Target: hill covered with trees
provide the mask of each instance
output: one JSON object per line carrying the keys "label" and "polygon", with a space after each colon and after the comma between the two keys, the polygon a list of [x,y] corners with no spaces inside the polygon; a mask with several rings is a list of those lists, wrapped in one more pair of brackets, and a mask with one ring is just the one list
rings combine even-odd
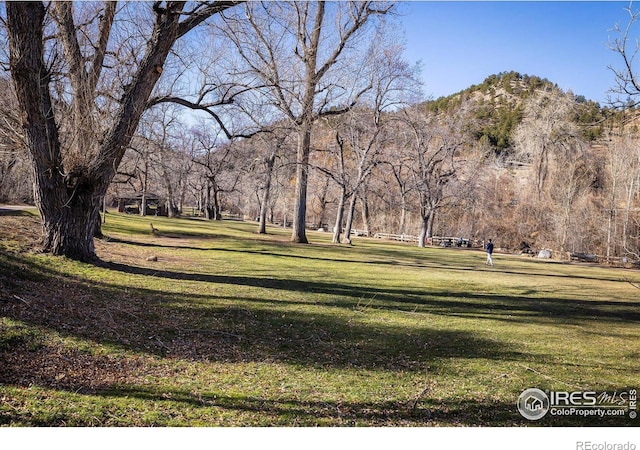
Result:
{"label": "hill covered with trees", "polygon": [[[474,102],[474,116],[469,118],[474,124],[473,135],[478,140],[484,139],[499,152],[508,151],[513,148],[512,134],[516,126],[522,121],[524,102],[543,90],[560,90],[558,86],[545,78],[511,71],[488,76],[482,83],[470,87],[458,93],[426,102],[426,107],[430,112],[447,114],[460,107],[464,101]],[[575,99],[575,110],[573,120],[581,127],[583,135],[590,142],[595,141],[602,136],[603,130],[615,115],[614,111],[601,107],[599,103],[587,99],[583,96],[577,95]]]}

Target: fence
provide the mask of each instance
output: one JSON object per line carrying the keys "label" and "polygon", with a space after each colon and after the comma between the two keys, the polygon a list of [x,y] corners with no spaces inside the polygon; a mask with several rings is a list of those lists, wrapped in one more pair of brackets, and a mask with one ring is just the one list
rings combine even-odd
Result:
{"label": "fence", "polygon": [[418,236],[403,234],[378,233],[374,233],[374,238],[392,240],[404,242],[418,242]]}
{"label": "fence", "polygon": [[[476,239],[469,239],[457,237],[445,237],[433,236],[435,237],[426,238],[426,245],[447,247],[484,248],[484,241]],[[419,241],[419,237],[414,235],[382,233],[376,233],[373,238],[393,240],[404,242],[413,242],[417,243]]]}

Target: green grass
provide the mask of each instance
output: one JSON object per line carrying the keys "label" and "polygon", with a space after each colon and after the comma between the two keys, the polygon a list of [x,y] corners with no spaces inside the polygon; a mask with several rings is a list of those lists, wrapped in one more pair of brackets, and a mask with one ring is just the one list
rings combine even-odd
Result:
{"label": "green grass", "polygon": [[[182,426],[523,425],[634,425],[634,421],[618,418],[595,419],[547,417],[536,423],[521,418],[514,405],[523,389],[618,391],[639,385],[640,335],[639,291],[627,281],[640,282],[639,271],[559,263],[497,254],[494,268],[486,268],[482,251],[416,247],[361,238],[352,247],[331,245],[328,234],[309,232],[310,246],[288,243],[289,231],[273,228],[267,236],[256,235],[256,223],[139,217],[109,214],[103,230],[109,238],[96,244],[102,263],[90,265],[25,251],[18,237],[0,227],[0,362],[0,424],[18,426]],[[29,217],[13,217],[24,226]],[[150,221],[160,233],[152,236]]]}

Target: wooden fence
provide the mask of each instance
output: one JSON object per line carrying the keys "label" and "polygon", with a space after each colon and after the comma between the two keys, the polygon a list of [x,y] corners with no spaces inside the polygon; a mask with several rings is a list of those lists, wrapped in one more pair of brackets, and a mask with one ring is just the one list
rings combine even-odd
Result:
{"label": "wooden fence", "polygon": [[[484,248],[484,241],[476,239],[469,239],[457,237],[443,237],[436,236],[426,239],[426,245],[446,247],[480,248]],[[419,236],[404,234],[376,233],[373,238],[392,240],[404,242],[413,242],[417,243],[419,239]]]}

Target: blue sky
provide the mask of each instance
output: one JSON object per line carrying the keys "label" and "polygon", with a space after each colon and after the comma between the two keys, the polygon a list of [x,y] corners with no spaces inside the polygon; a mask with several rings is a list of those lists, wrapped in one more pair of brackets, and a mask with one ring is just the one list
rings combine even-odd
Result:
{"label": "blue sky", "polygon": [[629,2],[608,1],[592,2],[570,1],[524,2],[446,1],[440,2],[412,1],[402,9],[407,13],[401,18],[406,33],[407,59],[413,62],[421,60],[423,65],[424,93],[435,98],[449,95],[481,82],[489,75],[512,70],[549,79],[560,87],[604,104],[609,90],[615,85],[613,74],[606,66],[619,66],[620,56],[608,48],[608,41],[618,36],[612,30],[616,24],[626,25],[629,15],[625,8],[629,6]]}

